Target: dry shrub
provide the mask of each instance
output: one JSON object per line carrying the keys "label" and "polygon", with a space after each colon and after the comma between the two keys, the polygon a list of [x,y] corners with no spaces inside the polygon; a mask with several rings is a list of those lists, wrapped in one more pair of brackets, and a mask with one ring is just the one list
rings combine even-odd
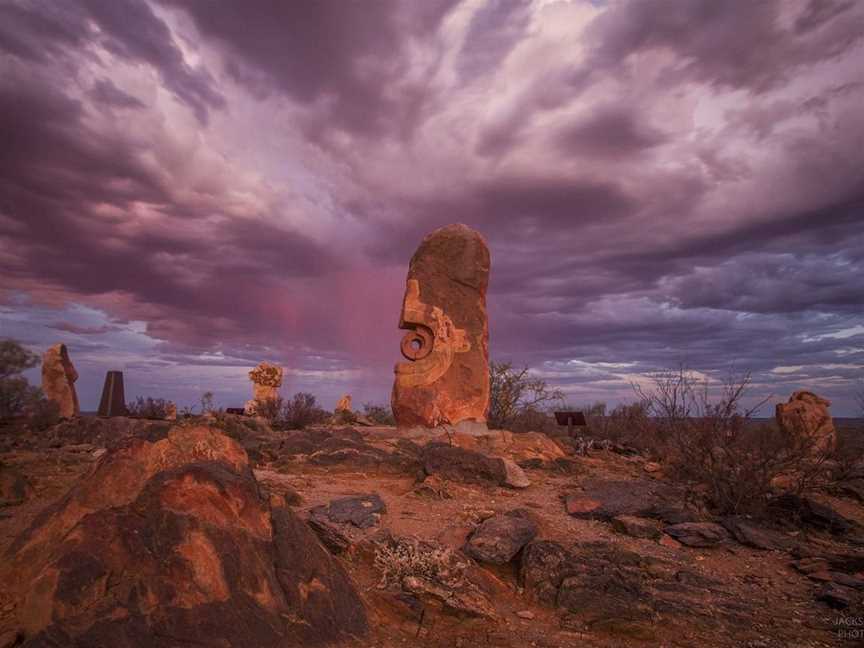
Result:
{"label": "dry shrub", "polygon": [[376,545],[374,566],[381,574],[379,587],[384,588],[401,586],[403,579],[410,576],[423,578],[435,582],[457,587],[463,580],[468,563],[449,548],[433,544],[414,538],[388,538],[387,540]]}
{"label": "dry shrub", "polygon": [[701,486],[717,513],[753,512],[763,507],[775,483],[785,482],[791,490],[799,491],[814,488],[830,457],[815,453],[812,442],[804,436],[785,433],[772,425],[757,425],[752,417],[768,399],[748,409],[741,404],[751,383],[750,373],[731,375],[722,383],[719,394],[712,397],[708,382],[683,368],[655,373],[651,375],[652,387],[647,389],[634,385],[646,415],[638,434],[654,456],[662,458],[674,477]]}
{"label": "dry shrub", "polygon": [[168,416],[169,402],[164,399],[159,399],[138,397],[135,402],[129,403],[126,405],[129,417],[133,417],[151,419],[163,419]]}
{"label": "dry shrub", "polygon": [[650,424],[644,403],[622,404],[609,411],[605,402],[597,402],[582,409],[585,415],[588,428],[587,435],[594,439],[602,441],[610,441],[615,444],[634,447],[643,450],[649,449],[651,445],[654,431]]}
{"label": "dry shrub", "polygon": [[381,405],[370,403],[365,403],[363,406],[364,414],[369,420],[379,425],[386,426],[395,426],[396,422],[392,411],[390,407],[386,405]]}

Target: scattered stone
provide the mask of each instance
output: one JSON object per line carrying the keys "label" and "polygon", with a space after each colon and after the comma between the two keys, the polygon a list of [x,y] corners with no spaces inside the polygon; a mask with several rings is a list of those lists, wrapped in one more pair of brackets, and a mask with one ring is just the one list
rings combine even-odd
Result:
{"label": "scattered stone", "polygon": [[494,515],[482,522],[469,537],[464,548],[466,554],[478,561],[495,564],[504,564],[510,561],[524,545],[533,540],[537,533],[537,525],[518,511],[512,511],[505,514]]}
{"label": "scattered stone", "polygon": [[696,517],[693,512],[683,507],[672,504],[661,503],[639,511],[640,516],[659,520],[671,525],[697,521]]}
{"label": "scattered stone", "polygon": [[788,493],[774,499],[770,502],[770,507],[784,520],[791,517],[800,519],[801,523],[838,535],[847,534],[856,530],[860,530],[860,526],[853,520],[845,517],[828,504],[817,501],[811,497]]}
{"label": "scattered stone", "polygon": [[657,543],[667,548],[674,549],[680,549],[682,546],[682,544],[673,538],[663,533]]}
{"label": "scattered stone", "polygon": [[532,620],[535,618],[535,614],[529,610],[524,610],[516,612],[516,616],[520,618],[528,620]]}
{"label": "scattered stone", "polygon": [[656,507],[665,505],[677,497],[677,493],[669,486],[656,480],[638,479],[639,480],[619,481],[588,480],[582,483],[582,492],[569,494],[565,499],[565,507],[569,515],[583,519],[596,519],[609,522],[612,518],[623,515],[646,517],[653,517],[642,513]]}
{"label": "scattered stone", "polygon": [[417,576],[407,576],[402,580],[402,585],[405,590],[415,595],[430,597],[437,600],[449,611],[475,617],[482,617],[490,619],[497,619],[498,617],[494,607],[485,595],[475,588],[467,589],[454,589],[433,581],[429,579]]}
{"label": "scattered stone", "polygon": [[648,473],[654,473],[658,472],[662,470],[662,466],[658,463],[654,462],[646,462],[643,466],[643,470]]}
{"label": "scattered stone", "polygon": [[794,568],[801,573],[807,575],[818,572],[827,571],[829,568],[829,563],[823,558],[802,558],[791,563]]}
{"label": "scattered stone", "polygon": [[349,523],[358,528],[364,529],[379,525],[380,519],[380,514],[386,512],[386,506],[380,496],[375,493],[371,494],[345,497],[331,501],[328,505],[316,507],[309,512],[326,516],[330,521],[338,523]]}
{"label": "scattered stone", "polygon": [[529,487],[531,483],[522,469],[510,459],[502,458],[505,470],[505,475],[504,484],[513,488],[523,489]]}
{"label": "scattered stone", "polygon": [[201,643],[203,629],[225,647],[321,644],[356,639],[366,634],[368,627],[364,605],[344,569],[321,547],[308,527],[287,507],[275,507],[261,496],[246,455],[239,444],[215,429],[201,426],[177,428],[156,444],[134,439],[109,455],[63,497],[43,511],[13,543],[0,565],[4,593],[15,600],[17,619],[32,645],[153,646],[155,637],[164,637],[171,645]]}
{"label": "scattered stone", "polygon": [[58,343],[51,347],[43,354],[42,365],[42,390],[47,399],[56,403],[61,417],[68,418],[76,417],[80,414],[79,403],[74,384],[78,378],[78,374],[70,360],[66,345]]}
{"label": "scattered stone", "polygon": [[782,550],[789,549],[794,543],[780,533],[758,527],[750,521],[740,516],[729,516],[720,521],[722,526],[733,535],[738,542],[746,546],[764,550]]}
{"label": "scattered stone", "polygon": [[830,607],[834,609],[845,609],[851,606],[855,599],[854,591],[849,588],[833,583],[826,583],[820,587],[815,596],[816,600],[824,602]]}
{"label": "scattered stone", "polygon": [[612,523],[613,529],[623,534],[638,538],[655,539],[659,539],[661,535],[659,524],[653,520],[632,516],[624,515],[612,518]]}
{"label": "scattered stone", "polygon": [[664,532],[686,546],[697,547],[713,547],[729,540],[729,535],[725,529],[719,524],[708,522],[691,522],[668,526],[664,530]]}
{"label": "scattered stone", "polygon": [[809,444],[811,452],[815,455],[823,454],[834,449],[836,445],[836,430],[829,412],[831,402],[809,391],[796,391],[791,396],[788,402],[777,404],[776,409],[776,420],[778,425],[783,432],[792,436],[804,444]]}
{"label": "scattered stone", "polygon": [[328,505],[318,506],[310,509],[309,524],[319,537],[324,545],[334,553],[342,553],[362,539],[365,535],[362,531],[379,525],[381,513],[386,512],[386,505],[376,493],[342,498],[331,501]]}
{"label": "scattered stone", "polygon": [[402,355],[409,361],[396,364],[391,404],[398,427],[433,427],[441,425],[456,425],[466,420],[484,424],[489,401],[488,330],[485,298],[489,277],[490,261],[488,247],[480,234],[464,225],[455,224],[435,230],[423,240],[410,262],[399,327],[407,331],[401,342]]}
{"label": "scattered stone", "polygon": [[561,545],[555,541],[542,540],[529,542],[523,549],[520,564],[519,581],[530,600],[538,600],[549,605],[554,605],[559,587],[565,575],[569,573],[571,567],[572,555]]}

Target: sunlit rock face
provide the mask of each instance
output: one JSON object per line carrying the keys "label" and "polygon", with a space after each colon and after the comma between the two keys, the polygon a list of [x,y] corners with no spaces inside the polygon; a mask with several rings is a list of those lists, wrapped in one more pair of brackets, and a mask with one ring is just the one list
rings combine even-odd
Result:
{"label": "sunlit rock face", "polygon": [[247,414],[255,414],[257,410],[257,403],[265,401],[273,401],[279,398],[279,389],[282,384],[284,371],[282,367],[266,362],[262,362],[252,370],[248,374],[253,386],[253,399],[246,402],[245,407]]}
{"label": "sunlit rock face", "polygon": [[811,446],[813,454],[817,454],[832,451],[836,445],[836,432],[829,409],[831,402],[809,391],[795,391],[787,403],[781,403],[776,406],[776,419],[779,427],[787,433],[796,436],[801,443]]}
{"label": "sunlit rock face", "polygon": [[399,327],[407,331],[401,342],[402,355],[409,361],[396,364],[391,404],[398,427],[433,427],[444,424],[455,425],[465,421],[485,423],[489,400],[488,325],[485,299],[490,269],[490,256],[486,242],[479,233],[464,225],[454,224],[436,230],[425,238],[411,259]]}
{"label": "sunlit rock face", "polygon": [[66,346],[62,344],[55,344],[44,353],[42,363],[42,390],[47,398],[58,404],[61,417],[71,418],[79,415],[79,403],[74,384],[78,378],[78,374],[70,360]]}
{"label": "sunlit rock face", "polygon": [[278,495],[263,496],[242,446],[213,427],[174,427],[165,438],[155,442],[133,439],[105,455],[67,494],[41,512],[0,558],[0,580],[14,613],[14,621],[27,646],[109,646],[114,647],[204,645],[244,648],[249,646],[276,648],[323,645],[358,639],[369,630],[364,604],[346,572],[319,543],[314,534]]}

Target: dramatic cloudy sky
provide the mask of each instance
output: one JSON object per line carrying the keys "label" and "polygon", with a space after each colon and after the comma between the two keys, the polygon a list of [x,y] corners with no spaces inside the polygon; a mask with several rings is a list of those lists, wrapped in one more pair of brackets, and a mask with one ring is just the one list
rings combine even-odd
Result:
{"label": "dramatic cloudy sky", "polygon": [[855,384],[864,374],[864,3],[853,0],[678,1],[476,0],[372,1],[0,0],[0,333],[40,350],[65,341],[81,374],[78,387],[84,409],[95,408],[106,369],[125,370],[128,396],[149,395],[190,403],[209,388],[223,405],[241,405],[251,392],[245,371],[262,359],[280,362],[287,368],[285,393],[310,390],[328,407],[345,391],[358,402],[387,402],[400,339],[396,326],[408,260],[425,232],[458,221],[482,231],[493,253],[489,301],[492,358],[524,364],[567,392],[570,403],[631,400],[630,381],[649,370],[683,363],[714,377],[733,367],[754,371],[756,393],[781,397],[807,386],[834,400],[834,414],[853,415]]}

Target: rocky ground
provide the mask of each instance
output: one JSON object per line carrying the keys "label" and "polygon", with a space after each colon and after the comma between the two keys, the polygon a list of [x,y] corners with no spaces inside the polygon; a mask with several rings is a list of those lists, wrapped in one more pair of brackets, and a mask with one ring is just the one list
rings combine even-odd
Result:
{"label": "rocky ground", "polygon": [[398,435],[394,428],[320,428],[276,433],[259,420],[222,416],[172,424],[124,419],[80,419],[39,434],[9,432],[3,438],[0,473],[0,646],[75,646],[288,646],[326,642],[362,646],[750,646],[754,647],[858,645],[864,619],[864,509],[853,487],[842,493],[809,498],[778,498],[765,519],[711,517],[695,492],[682,490],[664,476],[663,467],[618,447],[576,454],[573,442],[497,431],[485,436],[433,434]]}

